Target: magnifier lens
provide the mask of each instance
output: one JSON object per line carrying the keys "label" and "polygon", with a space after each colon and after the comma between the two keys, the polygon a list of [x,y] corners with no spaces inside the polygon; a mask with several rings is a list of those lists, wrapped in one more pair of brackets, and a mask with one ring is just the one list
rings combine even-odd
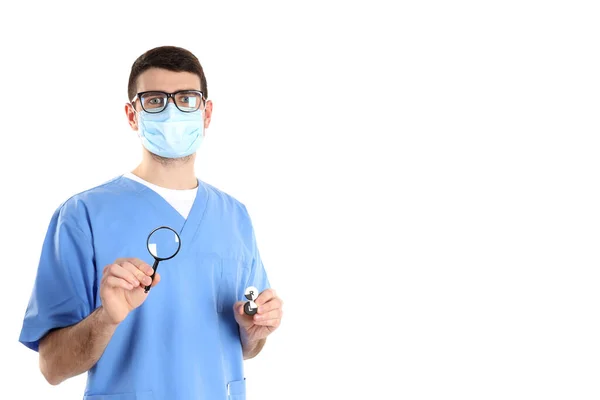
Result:
{"label": "magnifier lens", "polygon": [[[151,278],[153,279],[160,261],[168,260],[174,257],[179,251],[181,245],[179,236],[173,229],[166,227],[160,227],[156,229],[148,236],[147,245],[148,250],[155,259],[153,267],[154,272]],[[145,286],[145,293],[148,293],[152,285]]]}
{"label": "magnifier lens", "polygon": [[178,252],[180,244],[180,239],[176,232],[166,227],[161,227],[152,232],[147,241],[148,250],[157,260],[166,260],[171,258]]}

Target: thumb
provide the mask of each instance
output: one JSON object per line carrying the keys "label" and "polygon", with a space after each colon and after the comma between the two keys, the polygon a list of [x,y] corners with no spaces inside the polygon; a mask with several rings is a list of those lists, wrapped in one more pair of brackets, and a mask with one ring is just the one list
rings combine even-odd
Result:
{"label": "thumb", "polygon": [[157,285],[160,282],[161,278],[159,273],[157,272],[156,272],[154,277],[152,283],[151,287],[153,287]]}
{"label": "thumb", "polygon": [[243,310],[245,302],[243,301],[239,301],[235,303],[233,308],[234,308],[235,313],[241,316],[245,315],[244,314],[244,310]]}

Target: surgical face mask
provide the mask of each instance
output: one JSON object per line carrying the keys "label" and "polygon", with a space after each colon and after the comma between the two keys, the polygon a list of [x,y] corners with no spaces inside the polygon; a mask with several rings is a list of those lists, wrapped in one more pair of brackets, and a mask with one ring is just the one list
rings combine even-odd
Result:
{"label": "surgical face mask", "polygon": [[139,130],[142,143],[146,149],[152,153],[165,158],[181,158],[192,154],[197,151],[203,140],[204,134],[204,119],[201,109],[190,113],[180,111],[174,104],[169,103],[165,109],[158,113],[149,113],[143,110],[137,113]]}

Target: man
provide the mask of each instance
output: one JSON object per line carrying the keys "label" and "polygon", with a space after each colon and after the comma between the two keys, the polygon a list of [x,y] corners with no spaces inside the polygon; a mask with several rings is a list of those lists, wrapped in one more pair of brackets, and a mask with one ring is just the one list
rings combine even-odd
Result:
{"label": "man", "polygon": [[[279,326],[282,315],[282,302],[271,288],[261,260],[250,218],[245,206],[232,197],[195,177],[194,168],[195,154],[210,124],[213,105],[207,98],[206,78],[198,59],[188,51],[177,47],[158,47],[140,56],[132,66],[128,89],[130,102],[124,107],[130,127],[137,132],[143,145],[143,159],[135,170],[70,198],[57,209],[51,220],[43,247],[33,292],[25,316],[19,341],[39,353],[41,371],[50,384],[56,385],[69,378],[88,371],[85,399],[137,400],[246,399],[243,360],[257,356],[269,335]],[[173,259],[161,261],[156,273],[150,265],[154,260],[147,248],[148,233],[161,226],[169,226],[180,236],[180,250]],[[251,286],[261,292],[254,302],[259,307],[255,315],[244,314],[244,291]]]}

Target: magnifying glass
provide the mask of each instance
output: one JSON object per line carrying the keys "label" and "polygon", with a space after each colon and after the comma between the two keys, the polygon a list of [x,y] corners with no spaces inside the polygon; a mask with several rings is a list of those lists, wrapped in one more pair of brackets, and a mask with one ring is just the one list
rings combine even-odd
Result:
{"label": "magnifying glass", "polygon": [[[165,226],[161,226],[153,230],[149,235],[147,241],[147,247],[149,252],[155,259],[153,267],[154,272],[151,277],[153,281],[159,262],[171,259],[179,252],[181,245],[180,238],[176,231],[169,227]],[[148,293],[152,284],[145,287],[145,293]]]}

